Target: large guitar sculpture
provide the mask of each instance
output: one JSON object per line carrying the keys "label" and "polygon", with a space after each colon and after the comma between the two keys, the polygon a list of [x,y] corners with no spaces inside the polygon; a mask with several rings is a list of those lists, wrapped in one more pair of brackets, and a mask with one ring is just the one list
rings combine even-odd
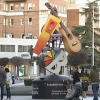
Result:
{"label": "large guitar sculpture", "polygon": [[[35,53],[39,55],[40,54],[42,50],[49,51],[51,52],[48,52],[46,57],[44,59],[44,64],[46,69],[50,72],[58,74],[60,70],[61,66],[65,66],[67,63],[67,59],[66,55],[64,51],[60,51],[60,46],[62,41],[63,41],[66,51],[71,54],[76,52],[80,51],[81,47],[81,43],[80,42],[71,32],[72,31],[67,30],[66,28],[59,18],[57,14],[54,10],[49,3],[45,3],[46,7],[52,10],[51,11],[53,14],[52,15],[50,14],[46,22],[41,34],[33,51]],[[59,28],[59,32],[58,33],[60,34],[53,34],[57,27],[58,27],[58,26],[60,22],[61,28]],[[59,42],[59,46],[58,47],[54,47],[50,47],[50,43],[52,43],[55,42],[57,43],[53,43],[57,45],[58,41]],[[55,66],[55,69],[52,69],[53,66]],[[46,47],[47,42],[48,44]]]}
{"label": "large guitar sculpture", "polygon": [[[63,41],[66,51],[71,54],[76,52],[80,51],[81,47],[81,44],[77,37],[74,36],[71,32],[72,31],[69,32],[66,28],[62,22],[62,20],[60,23],[61,27],[59,33],[62,34],[63,34]],[[50,8],[54,16],[57,16],[55,17],[60,18],[58,16],[53,9],[51,5],[47,2],[48,3],[45,3],[46,6],[49,10]]]}

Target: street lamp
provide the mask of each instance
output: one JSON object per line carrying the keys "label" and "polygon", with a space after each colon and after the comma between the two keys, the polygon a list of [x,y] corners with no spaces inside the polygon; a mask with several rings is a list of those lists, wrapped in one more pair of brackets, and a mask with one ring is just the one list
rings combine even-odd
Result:
{"label": "street lamp", "polygon": [[93,30],[92,43],[92,62],[93,60],[92,65],[94,65],[94,4],[93,7]]}
{"label": "street lamp", "polygon": [[[92,65],[94,65],[94,3],[93,5],[93,30],[92,43],[92,61],[93,61]],[[99,0],[98,2],[98,6],[100,4]],[[93,1],[94,1],[95,0],[93,0]]]}

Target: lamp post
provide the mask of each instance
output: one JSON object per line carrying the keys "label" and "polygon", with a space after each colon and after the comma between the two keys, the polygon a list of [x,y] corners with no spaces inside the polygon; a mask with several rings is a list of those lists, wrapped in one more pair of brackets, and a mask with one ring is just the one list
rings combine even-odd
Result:
{"label": "lamp post", "polygon": [[[94,65],[94,2],[93,5],[93,30],[92,43],[92,62],[93,60],[92,65]],[[100,1],[98,1],[98,6],[100,3]]]}
{"label": "lamp post", "polygon": [[92,43],[92,62],[93,60],[92,65],[94,65],[94,4],[93,7],[93,30]]}

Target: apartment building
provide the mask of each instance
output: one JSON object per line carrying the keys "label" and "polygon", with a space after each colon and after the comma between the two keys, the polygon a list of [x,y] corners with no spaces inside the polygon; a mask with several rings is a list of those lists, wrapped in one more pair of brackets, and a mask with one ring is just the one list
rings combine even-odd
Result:
{"label": "apartment building", "polygon": [[[24,65],[20,66],[25,68],[25,75],[34,74],[39,74],[39,68],[36,63],[36,62],[33,63],[34,67],[30,65],[30,61],[29,60],[31,59],[30,55],[28,51],[30,45],[34,45],[32,46],[35,47],[36,42],[39,37],[39,36],[41,33],[41,29],[45,23],[47,19],[49,14],[50,14],[50,10],[45,6],[45,2],[49,2],[53,8],[54,6],[56,7],[58,11],[58,15],[61,19],[65,26],[66,26],[67,20],[66,5],[66,1],[62,0],[0,0],[0,39],[0,56],[1,58],[6,57],[11,58],[15,56],[16,56],[22,57],[22,55],[26,55],[28,56],[23,56],[24,61]],[[15,71],[15,69],[13,65],[9,64],[9,65],[5,67],[9,67],[10,71],[14,73]],[[33,54],[33,56],[38,56],[34,54]]]}
{"label": "apartment building", "polygon": [[1,18],[0,19],[1,25],[0,23],[1,29],[2,29],[0,33],[0,37],[15,38],[23,38],[24,36],[28,36],[36,38],[38,38],[40,33],[41,33],[41,29],[43,25],[44,24],[45,24],[47,18],[49,13],[47,8],[46,8],[44,4],[46,3],[44,2],[49,2],[54,8],[54,6],[58,9],[59,15],[59,16],[62,20],[64,23],[65,25],[66,23],[66,1],[62,0],[43,0],[45,1],[41,0],[2,0],[0,4],[0,10],[1,8],[0,13],[1,13],[0,16]]}
{"label": "apartment building", "polygon": [[[85,25],[86,19],[85,20],[85,15],[78,14],[78,12],[82,12],[82,8],[86,7],[86,4],[84,3],[87,3],[87,0],[80,1],[78,0],[68,0],[67,5],[67,25],[72,31],[73,27],[72,29],[73,26]],[[94,23],[95,28],[96,27],[100,27],[100,22],[98,23]],[[100,34],[99,32],[95,32],[98,34]],[[100,5],[100,2],[97,3]],[[98,13],[100,13],[99,11]],[[90,0],[90,1],[91,1],[92,0]],[[100,7],[99,8],[100,10]],[[99,16],[99,18],[100,18],[100,17]]]}

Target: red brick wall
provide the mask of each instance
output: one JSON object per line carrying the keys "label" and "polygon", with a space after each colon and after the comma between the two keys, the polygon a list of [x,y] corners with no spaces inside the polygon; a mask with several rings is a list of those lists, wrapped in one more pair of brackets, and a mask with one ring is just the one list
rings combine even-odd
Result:
{"label": "red brick wall", "polygon": [[[26,35],[27,37],[28,33],[32,33],[32,36],[36,36],[39,37],[39,0],[26,0],[26,2],[6,2],[7,5],[8,3],[8,11],[6,12],[19,12],[19,11],[24,13],[24,15],[18,16],[6,16],[6,17],[8,20],[8,25],[4,26],[6,25],[1,25],[3,26],[2,30],[4,31],[2,33],[0,30],[0,37],[2,36],[1,34],[7,32],[5,33],[9,34],[13,33],[14,34],[14,38],[19,38],[21,37],[21,33],[25,33],[25,37]],[[66,1],[60,0],[56,1],[58,0],[49,0],[50,3],[57,4],[57,8],[59,11],[59,6],[58,8],[59,4],[61,6],[65,6],[66,8]],[[32,10],[28,10],[28,3],[36,4],[35,5],[35,7],[32,7]],[[21,3],[24,3],[25,5],[25,10],[23,11],[21,11]],[[25,25],[21,25],[21,18],[25,18]],[[32,25],[28,25],[28,18],[32,18]],[[12,27],[10,24],[10,19],[13,18],[14,20],[14,24]],[[13,4],[14,6],[14,11],[10,11],[10,4]],[[67,21],[67,18],[61,17],[61,20],[63,20]],[[5,18],[5,16],[2,17]],[[1,19],[0,21],[1,23]]]}
{"label": "red brick wall", "polygon": [[72,26],[78,26],[79,24],[79,14],[76,12],[79,12],[79,9],[70,9],[72,10],[67,10],[67,26],[72,30],[73,29]]}
{"label": "red brick wall", "polygon": [[[2,16],[0,14],[0,37],[2,37]],[[2,9],[2,5],[0,4],[0,12]],[[1,4],[1,0],[0,1]]]}
{"label": "red brick wall", "polygon": [[[23,3],[25,4],[25,10],[21,12],[25,13],[23,14],[25,15],[17,16],[6,16],[6,17],[8,20],[8,25],[6,25],[6,28],[4,24],[3,27],[3,32],[4,34],[6,30],[7,34],[11,34],[12,33],[14,34],[14,38],[19,38],[21,37],[21,33],[25,33],[25,36],[28,36],[28,33],[32,33],[32,36],[35,36],[39,37],[39,0],[28,0],[24,3],[24,2],[7,2],[8,6],[8,12],[18,12],[20,11],[21,13],[20,7],[21,9],[21,3]],[[32,10],[28,10],[28,3],[36,4],[35,5],[35,7],[32,7]],[[14,11],[10,11],[10,4],[14,4]],[[21,25],[21,18],[25,18],[25,25]],[[10,19],[13,18],[14,20],[14,24],[12,27],[10,24]],[[31,18],[32,18],[32,25],[28,25],[28,19]],[[19,5],[19,7],[16,7],[16,5]]]}
{"label": "red brick wall", "polygon": [[2,37],[2,16],[0,14],[0,37]]}

